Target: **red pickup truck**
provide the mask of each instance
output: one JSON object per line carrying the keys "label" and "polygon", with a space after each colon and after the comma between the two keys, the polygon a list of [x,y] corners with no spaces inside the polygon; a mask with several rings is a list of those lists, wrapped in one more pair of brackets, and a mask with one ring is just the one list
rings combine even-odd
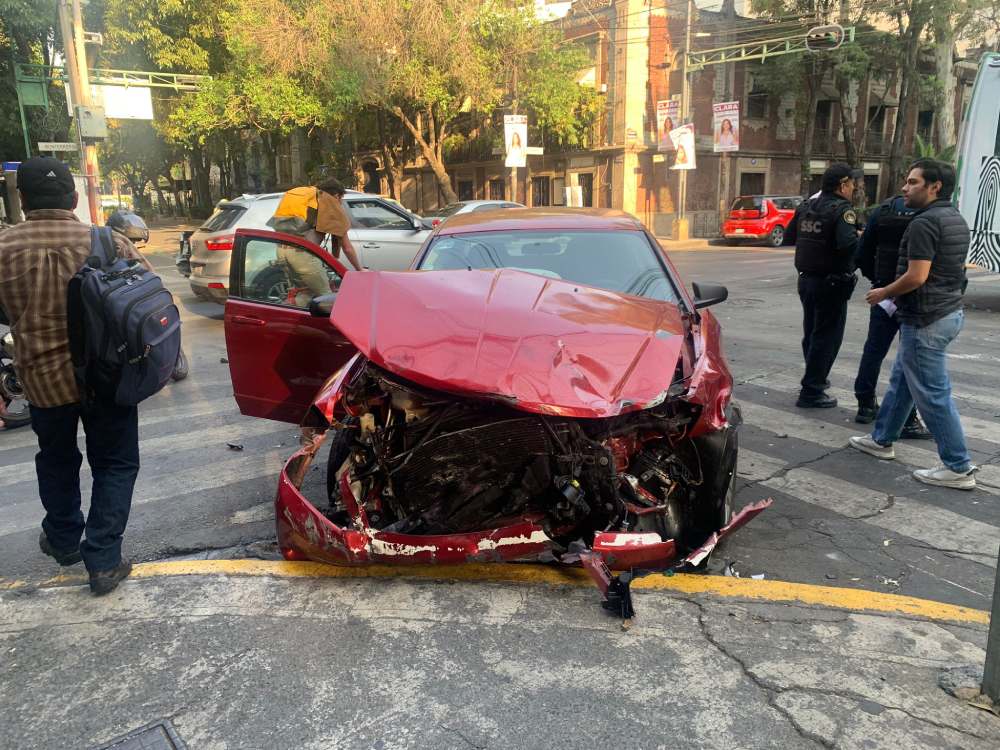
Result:
{"label": "red pickup truck", "polygon": [[737,197],[734,201],[728,218],[723,224],[723,236],[730,240],[747,240],[764,241],[771,246],[778,247],[784,243],[785,232],[793,217],[795,210],[804,199],[799,196],[771,196],[749,195]]}

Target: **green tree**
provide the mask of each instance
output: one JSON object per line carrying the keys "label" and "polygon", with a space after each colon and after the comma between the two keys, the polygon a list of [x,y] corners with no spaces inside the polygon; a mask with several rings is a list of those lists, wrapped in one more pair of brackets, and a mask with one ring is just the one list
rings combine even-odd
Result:
{"label": "green tree", "polygon": [[[55,0],[0,0],[0,154],[6,159],[24,159],[24,137],[18,109],[13,67],[14,63],[52,64],[52,53],[61,48],[61,39],[58,28]],[[49,84],[48,91],[50,106],[47,110],[40,107],[26,107],[30,140],[67,140],[70,121],[66,112],[64,91],[61,84]]]}
{"label": "green tree", "polygon": [[[335,112],[345,113],[367,108],[387,113],[403,126],[434,173],[447,201],[457,200],[444,161],[444,146],[456,129],[470,121],[469,113],[488,115],[503,104],[530,106],[537,121],[567,141],[579,137],[571,114],[583,110],[594,93],[575,84],[572,47],[564,47],[565,59],[552,52],[558,40],[535,20],[528,2],[468,2],[464,0],[323,0],[239,0],[239,9],[232,15],[228,33],[278,72],[308,81]],[[514,93],[513,101],[504,102],[508,90]]]}

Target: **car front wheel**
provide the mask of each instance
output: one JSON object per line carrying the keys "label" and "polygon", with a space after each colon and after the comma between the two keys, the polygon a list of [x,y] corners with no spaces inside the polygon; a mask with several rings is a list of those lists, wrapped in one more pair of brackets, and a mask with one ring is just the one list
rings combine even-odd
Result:
{"label": "car front wheel", "polygon": [[781,247],[784,243],[784,228],[780,225],[776,225],[772,230],[769,236],[769,244],[773,247]]}

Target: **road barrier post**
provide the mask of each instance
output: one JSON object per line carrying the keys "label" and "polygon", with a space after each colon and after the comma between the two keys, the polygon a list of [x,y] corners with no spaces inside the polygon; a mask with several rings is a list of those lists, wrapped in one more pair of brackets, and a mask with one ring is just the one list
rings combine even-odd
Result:
{"label": "road barrier post", "polygon": [[993,700],[995,706],[1000,706],[1000,568],[995,578],[991,612],[990,626],[986,650],[986,656],[982,686],[982,692]]}

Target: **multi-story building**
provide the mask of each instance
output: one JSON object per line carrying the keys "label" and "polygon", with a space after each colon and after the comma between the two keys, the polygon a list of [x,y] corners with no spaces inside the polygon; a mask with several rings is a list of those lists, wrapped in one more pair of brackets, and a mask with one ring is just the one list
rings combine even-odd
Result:
{"label": "multi-story building", "polygon": [[[581,85],[591,85],[604,95],[605,106],[588,149],[552,150],[528,157],[527,168],[518,170],[515,196],[500,155],[484,160],[463,159],[447,165],[460,199],[506,198],[535,206],[566,205],[567,195],[577,195],[584,206],[619,208],[639,216],[658,236],[669,236],[678,211],[678,172],[670,168],[673,154],[658,151],[656,102],[681,99],[687,4],[679,0],[577,0],[571,3],[539,3],[548,20],[589,51],[592,66],[580,74]],[[692,236],[716,236],[721,217],[735,196],[743,194],[800,194],[804,165],[813,190],[826,166],[845,157],[844,120],[854,137],[870,203],[893,190],[888,178],[888,157],[898,103],[895,77],[854,82],[843,101],[832,74],[819,81],[815,111],[805,114],[795,82],[783,93],[765,90],[759,81],[760,61],[717,64],[689,73],[691,120],[695,126],[697,168],[689,172],[686,205]],[[770,28],[768,21],[739,15],[734,0],[727,0],[719,10],[696,9],[692,17],[692,49],[706,49],[803,32],[807,22]],[[440,191],[432,172],[416,162],[406,170],[401,199],[414,212],[428,212],[441,205]],[[740,150],[730,154],[713,153],[712,104],[731,101],[740,103]],[[910,155],[915,133],[929,141],[935,114],[932,106],[917,107],[905,132],[903,155]],[[957,122],[968,98],[976,64],[958,62],[959,88],[953,105]],[[369,190],[380,187],[378,156],[374,154],[361,160]],[[813,118],[813,136],[805,155],[802,148],[806,117]]]}

